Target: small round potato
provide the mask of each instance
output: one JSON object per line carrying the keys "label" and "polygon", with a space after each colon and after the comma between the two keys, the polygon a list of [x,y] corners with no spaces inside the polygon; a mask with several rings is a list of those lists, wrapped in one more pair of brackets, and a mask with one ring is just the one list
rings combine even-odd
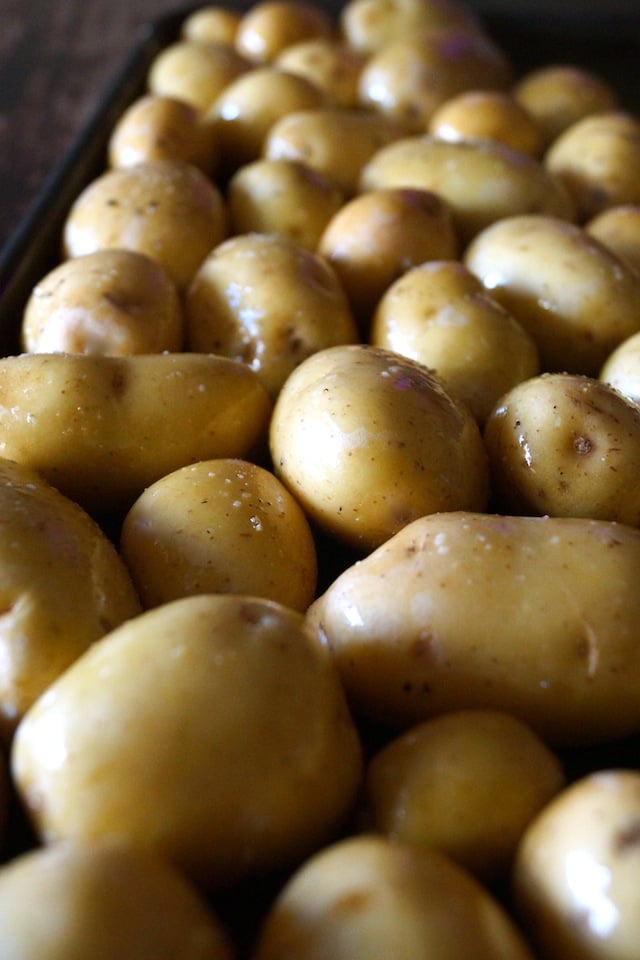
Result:
{"label": "small round potato", "polygon": [[187,15],[182,22],[181,35],[184,39],[205,44],[227,44],[234,46],[238,27],[242,14],[241,10],[217,4],[209,4],[197,8]]}
{"label": "small round potato", "polygon": [[251,68],[251,63],[227,43],[205,44],[184,39],[180,39],[161,50],[150,66],[147,78],[148,91],[152,94],[173,97],[186,102],[202,112],[206,112],[227,85]]}
{"label": "small round potato", "polygon": [[345,108],[353,108],[359,106],[359,77],[366,59],[336,37],[317,37],[289,46],[279,54],[275,61],[275,65],[284,70],[304,76],[325,93],[328,99]]}
{"label": "small round potato", "polygon": [[365,821],[368,827],[398,840],[432,847],[449,856],[485,883],[507,878],[517,846],[526,827],[547,802],[564,786],[566,779],[559,759],[531,728],[510,714],[500,711],[471,709],[451,712],[416,725],[387,743],[372,756],[367,767],[364,793]]}
{"label": "small round potato", "polygon": [[611,111],[588,116],[574,123],[554,140],[545,154],[544,163],[546,169],[564,184],[574,200],[579,220],[583,222],[612,206],[640,202],[640,118],[624,111]]}
{"label": "small round potato", "polygon": [[27,302],[23,316],[21,333],[22,345],[26,352],[52,353],[57,352],[112,355],[119,356],[142,353],[157,353],[182,349],[184,328],[182,308],[175,285],[160,265],[146,255],[135,251],[106,248],[64,261],[54,268],[36,284]]}
{"label": "small round potato", "polygon": [[192,104],[165,95],[149,94],[137,99],[125,110],[115,125],[108,142],[108,162],[111,167],[129,167],[141,162],[178,159],[193,164],[209,176],[214,173],[217,160],[217,147],[214,123]]}
{"label": "small round potato", "polygon": [[148,608],[185,596],[206,593],[245,594],[274,600],[303,613],[314,597],[317,578],[317,561],[314,539],[302,508],[277,478],[265,468],[240,459],[219,459],[199,462],[168,474],[147,488],[129,510],[122,525],[120,548],[144,606]]}
{"label": "small round potato", "polygon": [[324,531],[363,553],[375,548],[414,518],[431,512],[461,509],[485,509],[488,491],[486,454],[477,423],[468,409],[449,394],[441,382],[423,366],[386,350],[358,344],[325,349],[306,359],[289,377],[276,400],[270,428],[270,446],[275,472],[298,499],[307,513]]}
{"label": "small round potato", "polygon": [[535,339],[540,352],[543,371],[564,371],[595,376],[612,350],[625,339],[640,329],[640,275],[628,267],[604,246],[578,226],[556,217],[532,214],[508,217],[487,227],[468,246],[464,255],[464,263],[482,282],[490,294],[515,316]]}
{"label": "small round potato", "polygon": [[427,129],[429,133],[444,140],[455,141],[463,139],[486,139],[504,144],[523,153],[537,157],[542,154],[544,143],[540,126],[532,114],[509,93],[504,90],[474,90],[463,91],[441,103],[431,115]]}
{"label": "small round potato", "polygon": [[626,263],[640,272],[640,203],[635,204],[622,204],[609,207],[589,220],[584,227],[587,232],[602,243]]}
{"label": "small round potato", "polygon": [[99,175],[83,189],[72,205],[64,224],[63,235],[63,252],[66,257],[75,257],[106,248],[123,248],[145,253],[161,265],[180,290],[186,286],[205,257],[227,234],[227,214],[221,191],[199,169],[182,161],[158,160],[138,164],[130,168],[109,170]]}
{"label": "small round potato", "polygon": [[353,807],[362,776],[362,750],[329,649],[307,630],[302,615],[271,601],[241,596],[207,595],[183,598],[147,611],[112,632],[72,665],[27,712],[14,736],[11,759],[14,784],[42,842],[73,840],[91,843],[104,837],[166,856],[196,883],[211,890],[292,865],[334,837]]}
{"label": "small round potato", "polygon": [[519,849],[513,873],[513,885],[517,912],[540,956],[554,960],[631,960],[637,956],[640,939],[640,848],[638,842],[640,823],[640,774],[637,770],[603,769],[585,776],[566,788],[541,811],[526,830]]}
{"label": "small round potato", "polygon": [[637,480],[640,470],[640,410],[609,385],[597,379],[577,375],[554,373],[532,378],[519,384],[502,397],[486,422],[484,436],[490,462],[493,493],[500,512],[534,515],[569,516],[617,521],[638,527],[640,523],[640,490]]}
{"label": "small round potato", "polygon": [[227,189],[227,203],[231,234],[266,233],[277,233],[287,237],[314,252],[322,233],[329,221],[344,203],[344,194],[334,182],[301,161],[285,159],[259,159],[242,167],[232,176]]}
{"label": "small round potato", "polygon": [[326,258],[337,274],[344,288],[361,331],[368,336],[374,311],[381,297],[394,281],[411,268],[425,261],[455,259],[459,245],[451,211],[447,203],[433,192],[413,189],[390,188],[365,192],[345,203],[331,218],[318,242],[318,252]]}
{"label": "small round potato", "polygon": [[607,357],[600,371],[599,379],[613,387],[634,404],[640,405],[640,331],[625,340]]}
{"label": "small round potato", "polygon": [[345,293],[336,275],[325,259],[282,235],[252,233],[232,236],[211,252],[197,272],[185,295],[186,338],[189,349],[198,352],[211,352],[245,363],[255,372],[271,396],[275,397],[293,369],[305,358],[321,349],[339,344],[355,343],[358,338],[355,322]]}
{"label": "small round potato", "polygon": [[438,194],[451,206],[459,237],[465,246],[479,232],[496,221],[519,214],[544,213],[568,220],[573,218],[573,206],[565,187],[549,174],[538,160],[496,142],[482,141],[448,142],[429,135],[399,138],[380,148],[362,167],[359,182],[360,191],[401,186],[429,190]]}
{"label": "small round potato", "polygon": [[351,48],[367,56],[377,51],[391,42],[415,37],[416,33],[434,29],[459,30],[465,32],[481,30],[480,20],[470,6],[457,0],[373,0],[347,0],[340,13],[340,27],[342,35]]}
{"label": "small round potato", "polygon": [[303,0],[258,0],[247,9],[241,18],[236,35],[235,46],[241,54],[254,63],[259,64],[272,63],[284,49],[298,42],[316,37],[330,37],[334,31],[330,13],[319,5]]}
{"label": "small round potato", "polygon": [[302,864],[285,885],[268,912],[253,955],[254,960],[281,960],[295,956],[297,960],[359,960],[376,957],[401,958],[405,960],[457,960],[468,955],[477,960],[534,960],[517,927],[494,897],[462,868],[435,850],[392,841],[384,836],[364,835],[349,837],[322,850]]}
{"label": "small round potato", "polygon": [[534,339],[510,313],[489,295],[479,280],[458,260],[427,262],[409,270],[384,293],[374,314],[370,337],[372,343],[408,357],[434,370],[445,382],[450,390],[465,402],[479,423],[483,423],[500,397],[515,385],[539,373],[538,350]]}

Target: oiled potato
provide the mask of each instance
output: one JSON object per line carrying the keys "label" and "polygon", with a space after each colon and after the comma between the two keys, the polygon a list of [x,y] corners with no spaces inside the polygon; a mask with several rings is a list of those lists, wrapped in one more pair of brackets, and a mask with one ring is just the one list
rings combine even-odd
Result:
{"label": "oiled potato", "polygon": [[260,64],[272,62],[280,52],[297,42],[315,37],[330,37],[333,33],[333,25],[331,15],[319,5],[303,0],[258,0],[247,9],[241,18],[236,35],[235,44],[239,52],[255,63]]}
{"label": "oiled potato", "polygon": [[241,10],[218,4],[209,4],[198,8],[186,15],[182,22],[181,34],[184,39],[207,44],[234,44],[238,27],[242,14]]}
{"label": "oiled potato", "polygon": [[100,528],[77,504],[68,499],[29,468],[3,458],[0,462],[0,564],[2,569],[0,637],[0,738],[7,742],[20,718],[45,688],[91,645],[111,630],[140,612],[141,605],[128,571],[113,545]]}
{"label": "oiled potato", "polygon": [[206,593],[245,594],[275,600],[303,613],[314,597],[317,577],[317,561],[314,540],[302,508],[277,478],[265,468],[240,459],[217,459],[186,466],[165,476],[146,489],[131,507],[123,522],[120,542],[122,554],[145,606],[150,607],[184,596]]}
{"label": "oiled potato", "polygon": [[347,108],[353,108],[359,106],[359,77],[366,58],[335,37],[315,37],[287,47],[275,59],[275,65],[284,70],[302,75],[325,93],[328,98],[337,105]]}
{"label": "oiled potato", "polygon": [[259,378],[271,396],[275,397],[293,369],[304,359],[318,350],[338,344],[354,343],[358,338],[356,326],[346,294],[335,273],[325,259],[285,236],[274,234],[250,233],[231,237],[211,252],[197,272],[185,295],[186,340],[190,350],[207,351],[245,363]]}
{"label": "oiled potato", "polygon": [[599,379],[615,388],[624,396],[633,403],[640,404],[640,330],[626,339],[607,357],[599,373]]}
{"label": "oiled potato", "polygon": [[429,190],[439,194],[450,204],[461,240],[466,244],[479,232],[494,222],[517,214],[546,213],[569,221],[573,215],[573,206],[566,189],[546,171],[539,160],[495,142],[481,141],[448,142],[429,135],[399,138],[382,147],[363,166],[359,180],[360,191],[388,187],[410,187]]}
{"label": "oiled potato", "polygon": [[506,218],[489,226],[478,235],[464,252],[464,264],[480,279],[491,295],[510,311],[532,335],[538,345],[543,371],[560,371],[596,375],[607,356],[622,341],[640,329],[640,276],[577,225],[555,217],[533,214]]}
{"label": "oiled potato", "polygon": [[435,850],[396,842],[380,836],[362,835],[335,843],[303,863],[286,884],[269,911],[255,951],[253,960],[283,960],[294,956],[299,960],[361,960],[365,957],[392,957],[407,960],[456,960],[469,954],[476,960],[534,960],[522,936],[496,899],[464,870]]}
{"label": "oiled potato", "polygon": [[486,454],[477,423],[468,408],[450,395],[441,382],[422,365],[381,348],[355,345],[325,349],[308,358],[293,371],[277,397],[270,425],[270,446],[275,472],[298,499],[309,516],[326,532],[362,552],[373,549],[410,521],[424,514],[442,510],[485,508],[488,494]]}
{"label": "oiled potato", "polygon": [[58,352],[92,354],[125,355],[179,350],[183,343],[184,326],[182,308],[175,284],[160,265],[145,254],[134,251],[105,248],[64,261],[47,273],[34,287],[26,304],[21,324],[21,344],[26,353],[49,353]]}
{"label": "oiled potato", "polygon": [[227,198],[231,235],[255,232],[281,234],[315,252],[320,237],[328,222],[344,203],[344,194],[336,184],[301,161],[284,159],[259,159],[241,167],[232,177],[228,185]]}
{"label": "oiled potato", "polygon": [[467,89],[442,102],[431,114],[427,127],[427,132],[444,140],[455,141],[466,139],[487,139],[498,142],[524,153],[537,157],[541,155],[544,144],[541,128],[534,116],[506,90]]}
{"label": "oiled potato", "polygon": [[340,827],[354,801],[362,770],[360,740],[346,707],[343,691],[329,649],[306,629],[302,615],[274,602],[239,596],[204,596],[184,598],[143,613],[110,634],[71,666],[30,709],[18,726],[11,751],[14,783],[42,841],[69,840],[91,843],[104,837],[163,854],[199,884],[214,888],[293,864],[328,841]]}
{"label": "oiled potato", "polygon": [[484,436],[491,466],[492,490],[502,512],[534,515],[569,516],[618,521],[640,527],[640,490],[636,481],[640,471],[640,410],[609,385],[597,379],[578,375],[555,373],[532,378],[517,385],[501,398],[486,422]]}
{"label": "oiled potato", "polygon": [[181,39],[161,50],[150,65],[147,77],[147,85],[150,94],[173,97],[186,102],[202,112],[207,112],[223,89],[236,78],[251,69],[251,63],[227,42],[203,43],[185,39]]}
{"label": "oiled potato", "polygon": [[390,286],[381,298],[374,313],[370,336],[373,344],[399,353],[425,365],[440,375],[450,389],[466,403],[479,423],[483,423],[502,394],[515,385],[539,372],[539,357],[535,340],[512,315],[487,293],[480,281],[458,260],[435,261],[412,268]]}
{"label": "oiled potato", "polygon": [[3,960],[98,960],[116,956],[122,960],[176,960],[231,960],[233,953],[228,937],[218,916],[199,894],[164,858],[110,843],[59,843],[27,851],[0,867],[0,938]]}
{"label": "oiled potato", "polygon": [[114,357],[61,354],[29,354],[7,357],[0,361],[0,455],[32,467],[72,499],[99,515],[128,508],[147,485],[185,464],[209,458],[246,455],[264,440],[272,404],[256,374],[245,365],[223,357],[182,353]]}
{"label": "oiled potato", "polygon": [[412,267],[429,260],[455,259],[459,245],[451,211],[447,203],[433,192],[413,189],[390,188],[365,192],[345,203],[329,220],[318,242],[317,251],[326,258],[337,274],[347,295],[360,329],[368,334],[374,311],[382,295],[396,279]]}
{"label": "oiled potato", "polygon": [[564,790],[541,811],[525,832],[515,864],[513,883],[518,912],[540,954],[549,960],[632,960],[637,954],[640,937],[640,851],[637,840],[640,817],[640,773],[636,770],[604,769],[587,775]]}
{"label": "oiled potato", "polygon": [[370,829],[381,832],[397,840],[433,847],[450,857],[485,882],[507,877],[518,844],[526,827],[547,802],[561,790],[566,781],[560,760],[529,727],[507,712],[469,709],[451,712],[416,725],[386,744],[373,755],[367,766],[364,796],[366,823]]}
{"label": "oiled potato", "polygon": [[340,30],[349,46],[365,55],[372,54],[390,42],[410,38],[427,29],[446,28],[466,33],[472,30],[480,30],[480,20],[469,5],[451,0],[367,0],[348,0],[340,12]]}
{"label": "oiled potato", "polygon": [[129,168],[108,170],[90,182],[81,192],[72,205],[64,224],[63,235],[63,252],[66,257],[74,257],[106,248],[123,248],[145,253],[161,265],[180,290],[185,287],[208,252],[227,235],[227,221],[225,205],[220,191],[201,170],[183,161],[160,160],[141,163]]}
{"label": "oiled potato", "polygon": [[447,711],[479,707],[506,710],[523,720],[548,742],[558,744],[600,742],[640,731],[640,702],[637,697],[640,669],[636,624],[640,608],[637,574],[640,557],[640,531],[627,525],[573,518],[515,517],[451,511],[423,517],[406,526],[375,552],[344,571],[310,607],[306,619],[330,645],[353,705],[378,721],[405,727]]}
{"label": "oiled potato", "polygon": [[585,230],[615,253],[622,260],[635,269],[640,271],[640,203],[624,203],[609,207],[593,217],[584,226]]}
{"label": "oiled potato", "polygon": [[214,123],[192,104],[168,95],[148,94],[134,101],[124,112],[115,125],[108,142],[108,162],[111,167],[129,167],[141,162],[178,159],[192,164],[210,176],[215,172],[217,157],[217,145]]}

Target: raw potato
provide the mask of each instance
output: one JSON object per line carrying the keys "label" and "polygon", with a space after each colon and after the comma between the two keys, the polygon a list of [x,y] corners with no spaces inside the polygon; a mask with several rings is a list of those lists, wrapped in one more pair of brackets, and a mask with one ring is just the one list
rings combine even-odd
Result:
{"label": "raw potato", "polygon": [[209,251],[227,235],[226,209],[221,192],[199,169],[182,161],[159,160],[141,163],[129,168],[108,170],[89,183],[75,200],[67,216],[63,230],[63,252],[66,257],[75,257],[106,248],[125,248],[145,253],[160,264],[180,290],[185,287]]}
{"label": "raw potato", "polygon": [[466,955],[478,960],[533,960],[533,956],[516,926],[489,892],[457,865],[434,850],[390,841],[384,837],[364,835],[351,837],[326,848],[302,864],[286,884],[268,913],[252,960],[359,960],[376,957],[401,958],[405,960],[457,960]]}
{"label": "raw potato", "polygon": [[585,230],[606,246],[621,259],[640,272],[640,203],[634,204],[630,203],[611,206],[595,216],[585,224]]}
{"label": "raw potato", "polygon": [[599,379],[610,385],[633,403],[640,404],[640,331],[626,339],[607,357],[600,371]]}
{"label": "raw potato", "polygon": [[371,757],[367,768],[364,795],[366,825],[397,840],[431,847],[450,857],[485,883],[507,878],[516,849],[524,831],[533,818],[565,784],[565,776],[559,759],[528,726],[507,713],[491,710],[460,710],[425,721],[388,742]]}
{"label": "raw potato", "polygon": [[64,261],[55,267],[36,284],[27,302],[22,320],[21,341],[26,353],[51,353],[58,352],[122,356],[134,354],[181,350],[184,328],[182,308],[175,285],[162,267],[145,254],[130,250],[103,249]]}
{"label": "raw potato", "polygon": [[28,354],[0,359],[0,455],[36,469],[57,488],[95,514],[103,515],[128,509],[146,486],[173,470],[197,460],[231,456],[245,456],[264,442],[271,410],[271,400],[255,373],[246,366],[223,357],[184,353],[116,357],[55,354]]}
{"label": "raw potato", "polygon": [[540,125],[531,113],[509,93],[503,90],[470,89],[465,90],[441,103],[431,115],[427,129],[430,134],[449,141],[484,139],[496,141],[526,154],[538,157],[542,154],[544,143]]}
{"label": "raw potato", "polygon": [[173,97],[184,101],[205,114],[228,84],[252,68],[250,62],[226,42],[202,43],[186,39],[181,39],[160,51],[150,67],[147,79],[150,94]]}
{"label": "raw potato", "polygon": [[349,303],[340,281],[325,259],[285,236],[274,234],[251,233],[233,236],[212,251],[198,270],[185,295],[186,340],[189,349],[214,353],[247,364],[274,399],[290,374],[305,358],[321,349],[357,341],[358,333]]}
{"label": "raw potato", "polygon": [[306,619],[332,649],[353,707],[377,721],[403,728],[447,711],[481,707],[508,711],[529,725],[550,744],[579,744],[603,742],[640,732],[640,654],[636,629],[640,608],[637,580],[640,557],[640,530],[610,522],[568,518],[515,517],[455,512],[425,516],[406,526],[374,553],[344,571],[310,608]]}
{"label": "raw potato", "polygon": [[284,50],[295,43],[315,37],[330,37],[333,33],[332,17],[327,11],[313,3],[302,0],[259,0],[248,9],[241,18],[236,35],[235,44],[240,53],[256,64],[270,63]]}
{"label": "raw potato", "polygon": [[495,142],[448,142],[429,135],[399,138],[376,152],[362,168],[359,180],[360,191],[388,187],[410,187],[434,191],[450,204],[460,239],[465,245],[479,232],[496,221],[519,214],[544,213],[567,220],[573,217],[573,205],[564,186],[549,174],[538,160]]}
{"label": "raw potato", "polygon": [[370,342],[422,363],[437,373],[452,391],[466,403],[480,424],[484,422],[500,397],[515,385],[539,372],[538,349],[532,337],[511,314],[489,295],[478,279],[458,260],[427,262],[409,270],[384,293],[375,311],[370,336]]}
{"label": "raw potato", "polygon": [[242,14],[241,10],[236,10],[215,4],[210,4],[198,8],[186,16],[182,22],[181,34],[183,38],[195,42],[213,44],[217,43],[234,45],[237,31]]}
{"label": "raw potato", "polygon": [[186,597],[144,613],[112,633],[83,656],[33,705],[17,729],[12,748],[12,773],[23,803],[43,843],[66,839],[90,843],[105,837],[162,854],[200,885],[213,889],[294,864],[334,837],[352,807],[362,774],[361,747],[329,649],[307,630],[302,616],[274,602],[239,596]]}
{"label": "raw potato", "polygon": [[375,52],[389,43],[413,37],[418,33],[435,28],[459,31],[465,35],[471,31],[480,31],[480,20],[469,6],[456,0],[396,0],[392,4],[386,0],[348,0],[340,14],[341,31],[349,46],[366,56]]}
{"label": "raw potato", "polygon": [[0,737],[6,744],[23,714],[43,691],[53,681],[91,645],[113,629],[141,611],[141,605],[127,569],[112,543],[94,521],[75,503],[68,499],[29,468],[3,458],[0,462],[0,565],[2,570],[0,636]]}
{"label": "raw potato", "polygon": [[313,536],[301,507],[276,477],[265,468],[237,459],[206,460],[184,467],[163,477],[144,491],[128,512],[122,525],[121,550],[144,605],[150,607],[184,596],[206,593],[235,593],[267,598],[304,612],[314,597],[317,577],[317,560]]}
{"label": "raw potato", "polygon": [[609,385],[595,378],[560,373],[543,375],[522,382],[504,395],[487,420],[484,436],[490,462],[493,493],[500,512],[530,515],[571,516],[617,521],[640,528],[640,490],[637,480],[640,470],[640,410]]}
{"label": "raw potato", "polygon": [[518,913],[529,930],[533,942],[547,960],[635,960],[640,940],[640,849],[638,845],[638,827],[640,823],[640,774],[637,770],[603,769],[587,775],[564,790],[540,812],[526,831],[518,852],[513,878]]}
{"label": "raw potato", "polygon": [[359,79],[365,58],[335,37],[315,37],[287,47],[276,58],[275,65],[284,70],[302,75],[322,90],[329,99],[338,105],[347,108],[353,108],[359,106]]}
{"label": "raw potato", "polygon": [[467,407],[451,396],[441,382],[423,366],[387,350],[361,345],[325,349],[308,358],[289,376],[276,401],[270,427],[270,449],[275,472],[300,502],[308,516],[325,532],[363,553],[375,548],[416,517],[442,510],[486,508],[488,485],[486,454],[478,426]]}
{"label": "raw potato", "polygon": [[465,252],[464,263],[482,282],[490,294],[515,316],[532,335],[540,351],[542,370],[546,372],[567,372],[595,376],[612,350],[625,339],[640,330],[640,275],[628,267],[606,248],[577,225],[555,217],[535,214],[509,217],[488,227],[478,235]]}
{"label": "raw potato", "polygon": [[3,960],[107,960],[116,956],[122,960],[232,960],[232,949],[218,916],[189,883],[163,859],[122,846],[107,844],[61,843],[24,852],[0,868],[0,934]]}

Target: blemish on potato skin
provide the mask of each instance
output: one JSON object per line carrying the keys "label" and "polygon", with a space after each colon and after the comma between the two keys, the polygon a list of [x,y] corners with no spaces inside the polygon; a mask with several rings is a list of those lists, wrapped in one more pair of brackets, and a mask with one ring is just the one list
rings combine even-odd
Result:
{"label": "blemish on potato skin", "polygon": [[617,855],[623,855],[637,851],[640,846],[640,819],[637,819],[616,832],[613,837],[612,847]]}

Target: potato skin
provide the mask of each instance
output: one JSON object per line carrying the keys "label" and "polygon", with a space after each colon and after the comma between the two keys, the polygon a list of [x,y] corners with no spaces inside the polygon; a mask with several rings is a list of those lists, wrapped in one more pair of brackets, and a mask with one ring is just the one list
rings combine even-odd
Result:
{"label": "potato skin", "polygon": [[269,396],[253,372],[246,366],[229,359],[207,355],[177,353],[120,357],[57,354],[27,354],[0,359],[0,454],[38,470],[51,483],[91,512],[102,515],[126,509],[148,484],[187,463],[220,456],[244,456],[264,440],[272,405]]}
{"label": "potato skin", "polygon": [[640,531],[622,524],[571,518],[512,517],[456,512],[425,516],[407,526],[368,557],[346,570],[310,607],[306,618],[332,649],[354,708],[379,722],[402,728],[456,708],[496,708],[515,714],[552,745],[596,743],[639,732],[640,706],[637,695],[640,666],[636,627],[640,606],[636,580],[640,555]]}

